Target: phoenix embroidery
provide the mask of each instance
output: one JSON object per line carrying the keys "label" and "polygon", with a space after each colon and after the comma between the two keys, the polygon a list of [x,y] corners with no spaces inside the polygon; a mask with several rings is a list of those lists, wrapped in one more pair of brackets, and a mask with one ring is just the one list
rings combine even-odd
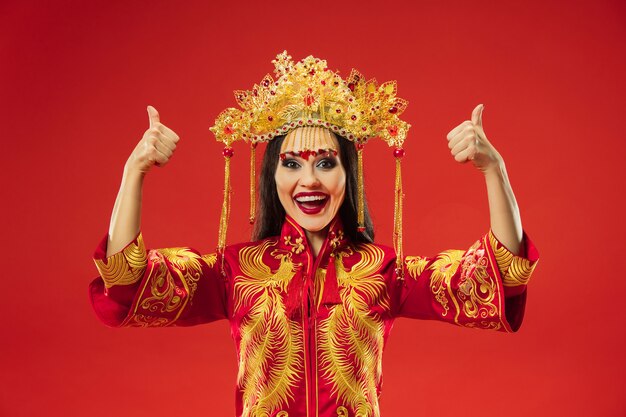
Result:
{"label": "phoenix embroidery", "polygon": [[266,241],[260,245],[247,247],[241,250],[239,254],[242,275],[236,276],[234,286],[236,309],[246,306],[252,306],[241,328],[241,340],[239,346],[239,364],[238,383],[243,395],[243,417],[267,417],[294,398],[292,390],[296,383],[303,368],[303,347],[301,326],[287,317],[283,297],[298,265],[294,265],[290,252],[282,253],[275,251],[270,255],[281,260],[278,269],[273,272],[263,261],[263,257],[271,247],[276,246],[276,241]]}
{"label": "phoenix embroidery", "polygon": [[328,317],[320,323],[319,336],[321,370],[333,385],[333,394],[355,411],[355,417],[379,416],[377,386],[382,374],[382,356],[384,341],[384,327],[382,319],[377,315],[371,315],[370,306],[377,305],[388,311],[390,306],[384,279],[378,272],[383,262],[384,252],[374,245],[362,244],[353,251],[361,255],[361,259],[348,271],[344,267],[341,254],[335,258],[338,284],[342,303],[333,307]]}

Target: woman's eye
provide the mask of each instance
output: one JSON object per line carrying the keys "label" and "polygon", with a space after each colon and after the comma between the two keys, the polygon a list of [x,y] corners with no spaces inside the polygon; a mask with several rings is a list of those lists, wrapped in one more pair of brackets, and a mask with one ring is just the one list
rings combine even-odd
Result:
{"label": "woman's eye", "polygon": [[317,165],[319,168],[328,169],[334,168],[337,164],[336,160],[333,158],[324,158]]}
{"label": "woman's eye", "polygon": [[299,167],[300,166],[295,160],[291,159],[287,159],[282,161],[281,162],[282,166],[287,168],[294,169]]}

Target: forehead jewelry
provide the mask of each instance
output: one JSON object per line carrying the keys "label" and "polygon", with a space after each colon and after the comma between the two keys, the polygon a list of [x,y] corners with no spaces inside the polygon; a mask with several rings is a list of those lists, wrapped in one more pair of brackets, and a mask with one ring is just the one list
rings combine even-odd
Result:
{"label": "forehead jewelry", "polygon": [[[223,252],[226,242],[226,235],[230,211],[230,159],[234,156],[233,143],[240,140],[249,144],[251,152],[250,177],[250,223],[255,221],[256,180],[255,165],[256,145],[260,142],[267,142],[278,136],[287,135],[297,128],[301,145],[299,156],[308,157],[321,149],[312,149],[314,132],[311,128],[321,129],[328,143],[332,144],[330,131],[353,142],[357,150],[358,189],[357,228],[359,232],[364,233],[363,150],[368,140],[377,137],[383,140],[392,148],[396,164],[394,191],[394,221],[393,242],[397,257],[396,271],[401,279],[402,255],[402,201],[401,160],[404,155],[403,144],[411,125],[399,118],[408,105],[407,101],[396,96],[397,86],[395,81],[388,81],[379,85],[375,79],[366,80],[361,73],[353,69],[345,80],[338,73],[329,69],[325,60],[309,56],[295,63],[285,50],[273,60],[275,79],[268,74],[250,90],[238,90],[234,92],[238,108],[228,108],[221,112],[210,129],[218,140],[224,144],[223,155],[225,159],[224,193],[218,241],[218,251]],[[292,145],[295,139],[292,134],[291,141],[285,145]],[[325,150],[330,149],[337,153],[334,144]]]}

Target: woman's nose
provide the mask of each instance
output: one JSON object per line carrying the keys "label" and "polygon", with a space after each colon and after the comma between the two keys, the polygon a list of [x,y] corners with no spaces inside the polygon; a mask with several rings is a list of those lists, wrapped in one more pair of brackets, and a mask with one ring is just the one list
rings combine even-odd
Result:
{"label": "woman's nose", "polygon": [[305,186],[306,187],[315,187],[320,185],[320,183],[319,179],[316,174],[315,169],[311,167],[303,170],[302,173],[300,180],[301,185]]}

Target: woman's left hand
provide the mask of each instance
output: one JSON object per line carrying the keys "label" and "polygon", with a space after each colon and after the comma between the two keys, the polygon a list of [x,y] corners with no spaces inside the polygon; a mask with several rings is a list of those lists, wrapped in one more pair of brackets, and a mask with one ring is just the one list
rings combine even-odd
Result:
{"label": "woman's left hand", "polygon": [[471,160],[475,167],[485,174],[492,170],[499,168],[504,161],[498,152],[488,140],[482,126],[482,114],[484,109],[484,105],[480,104],[472,111],[471,121],[467,120],[463,122],[450,131],[447,136],[449,149],[457,162],[464,163]]}

